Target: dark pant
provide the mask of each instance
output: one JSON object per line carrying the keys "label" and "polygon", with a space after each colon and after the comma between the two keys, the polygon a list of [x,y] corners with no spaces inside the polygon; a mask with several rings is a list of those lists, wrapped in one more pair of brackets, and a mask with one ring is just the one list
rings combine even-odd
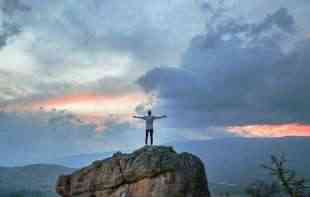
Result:
{"label": "dark pant", "polygon": [[146,130],[145,141],[145,145],[149,144],[148,143],[148,137],[150,134],[151,144],[152,146],[153,144],[153,129],[148,129]]}

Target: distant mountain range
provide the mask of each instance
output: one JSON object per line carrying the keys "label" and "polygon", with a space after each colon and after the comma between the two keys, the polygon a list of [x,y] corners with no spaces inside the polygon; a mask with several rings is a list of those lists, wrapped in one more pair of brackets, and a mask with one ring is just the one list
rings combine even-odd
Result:
{"label": "distant mountain range", "polygon": [[[190,152],[200,157],[205,164],[206,170],[211,187],[215,190],[221,190],[228,188],[231,190],[243,188],[250,183],[256,180],[270,180],[271,178],[266,171],[261,168],[260,165],[269,163],[270,154],[279,154],[283,153],[287,156],[288,162],[290,168],[296,170],[297,174],[306,177],[310,177],[310,157],[308,156],[310,152],[310,138],[306,137],[287,137],[285,138],[234,138],[218,139],[199,141],[190,141],[167,144],[172,146],[179,152]],[[112,155],[112,153],[96,153],[90,154],[77,155],[58,159],[49,162],[61,165],[48,165],[44,164],[10,168],[4,167],[0,168],[0,191],[22,190],[45,191],[53,192],[57,177],[61,174],[66,174],[71,172],[75,169],[89,164],[95,160],[100,160]],[[59,166],[65,165],[69,167]]]}
{"label": "distant mountain range", "polygon": [[37,165],[30,165],[22,167],[0,167],[0,197],[9,196],[13,196],[12,193],[17,192],[23,191],[23,192],[28,194],[32,193],[49,194],[48,196],[55,196],[55,187],[56,181],[59,175],[71,173],[74,169],[56,165],[39,164]]}
{"label": "distant mountain range", "polygon": [[99,160],[112,156],[113,152],[104,152],[106,153],[101,153],[83,154],[75,155],[64,157],[58,158],[44,162],[47,163],[55,164],[63,166],[67,166],[71,168],[80,168],[88,165],[92,163],[93,161],[98,160]]}

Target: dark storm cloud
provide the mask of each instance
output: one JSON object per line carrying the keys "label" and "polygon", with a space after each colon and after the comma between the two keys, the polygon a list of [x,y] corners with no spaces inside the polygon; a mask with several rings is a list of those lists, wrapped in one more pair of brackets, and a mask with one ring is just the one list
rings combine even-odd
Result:
{"label": "dark storm cloud", "polygon": [[1,24],[2,28],[1,26],[0,39],[0,49],[6,45],[9,38],[16,35],[21,32],[18,26],[8,23],[4,22]]}
{"label": "dark storm cloud", "polygon": [[3,0],[1,5],[1,11],[7,15],[9,16],[13,16],[16,12],[21,11],[29,11],[30,9],[29,7],[24,4],[19,0]]}
{"label": "dark storm cloud", "polygon": [[11,36],[17,35],[20,31],[18,27],[14,25],[7,23],[3,22],[5,23],[2,23],[1,27],[0,38],[0,49],[5,46],[8,40]]}
{"label": "dark storm cloud", "polygon": [[[222,42],[222,36],[228,35],[232,36],[236,36],[237,39],[239,34],[244,34],[249,39],[254,39],[263,34],[269,33],[275,29],[273,28],[277,28],[287,33],[293,33],[295,30],[295,22],[293,16],[289,15],[288,9],[284,8],[280,8],[273,13],[265,17],[261,22],[255,23],[244,23],[237,19],[223,16],[222,12],[226,12],[221,10],[219,11],[213,11],[213,15],[217,16],[211,22],[208,26],[208,31],[206,36],[203,36],[204,39],[208,39],[204,43],[212,46],[217,41]],[[193,39],[198,39],[201,37],[199,36]]]}
{"label": "dark storm cloud", "polygon": [[149,72],[139,80],[139,84],[143,86],[146,91],[156,91],[163,102],[158,106],[172,117],[177,117],[173,123],[181,127],[204,127],[212,125],[223,126],[228,126],[250,124],[265,124],[294,122],[309,123],[310,113],[309,91],[310,61],[309,51],[310,47],[310,39],[303,39],[295,44],[289,52],[284,52],[281,46],[294,36],[294,22],[293,17],[289,15],[286,9],[282,8],[267,17],[261,22],[253,24],[246,24],[230,19],[223,23],[210,28],[206,34],[198,36],[193,39],[190,47],[184,55],[181,68],[174,68],[160,67]]}
{"label": "dark storm cloud", "polygon": [[3,17],[1,21],[0,19],[1,24],[0,33],[0,49],[6,45],[9,38],[13,36],[17,35],[21,32],[21,28],[19,24],[17,24],[14,18],[16,13],[21,12],[26,12],[30,10],[31,9],[18,0],[3,0],[0,4],[0,8]]}
{"label": "dark storm cloud", "polygon": [[294,30],[294,23],[295,25],[294,18],[290,15],[288,14],[288,10],[285,8],[281,8],[274,13],[267,17],[266,18],[262,23],[258,25],[254,28],[254,32],[262,32],[265,30],[270,28],[274,25],[276,25],[284,31],[289,32],[293,32]]}

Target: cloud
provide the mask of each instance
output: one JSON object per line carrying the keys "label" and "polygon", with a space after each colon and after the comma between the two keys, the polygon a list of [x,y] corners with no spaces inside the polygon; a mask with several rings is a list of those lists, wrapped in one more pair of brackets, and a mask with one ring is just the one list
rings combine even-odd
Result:
{"label": "cloud", "polygon": [[143,93],[140,88],[130,80],[117,77],[106,77],[88,82],[81,82],[78,80],[67,82],[50,81],[49,79],[41,78],[38,76],[35,77],[28,74],[14,73],[0,69],[0,77],[1,75],[0,84],[0,104],[5,105],[8,107],[17,106],[15,107],[27,105],[29,106],[38,103],[47,103],[54,100],[60,100],[63,98],[77,98],[80,96],[91,96],[101,98],[99,97],[118,98],[125,98],[128,96],[140,96],[139,99],[143,99]]}
{"label": "cloud", "polygon": [[[198,2],[186,1],[165,1],[161,0],[155,3],[148,1],[133,1],[129,2],[117,1],[87,1],[77,4],[71,1],[53,1],[43,4],[39,1],[32,0],[26,3],[36,12],[32,12],[23,19],[19,19],[23,22],[26,31],[35,32],[36,41],[31,44],[28,50],[40,64],[40,72],[52,74],[62,74],[63,71],[69,72],[78,69],[82,69],[85,73],[90,67],[95,67],[106,70],[116,67],[126,70],[130,67],[141,74],[145,69],[157,64],[175,63],[179,60],[181,51],[185,49],[192,36],[203,29],[203,21],[200,19],[203,14],[200,10]],[[129,58],[129,65],[113,64],[113,59]],[[192,21],[187,23],[182,22],[178,19]],[[178,32],[178,30],[183,31],[182,37]],[[187,11],[192,9],[192,13]],[[173,26],[178,29],[170,28]]]}
{"label": "cloud", "polygon": [[85,123],[76,116],[66,111],[54,111],[45,112],[43,111],[28,113],[0,112],[0,149],[3,150],[1,154],[2,159],[0,165],[7,165],[11,166],[50,161],[57,158],[84,153],[103,152],[121,150],[126,150],[139,145],[144,141],[137,138],[141,133],[137,132],[137,128],[128,122],[120,122],[118,118],[114,116],[106,119],[107,127],[102,131],[97,131],[95,125]]}
{"label": "cloud", "polygon": [[310,105],[306,98],[310,96],[306,90],[310,87],[307,79],[310,77],[310,70],[308,66],[310,62],[309,55],[310,40],[302,38],[289,50],[285,50],[283,46],[286,42],[290,42],[299,33],[295,31],[295,25],[293,17],[289,15],[287,9],[282,8],[267,16],[261,22],[253,23],[246,23],[230,18],[226,19],[226,22],[212,25],[206,33],[195,37],[183,57],[182,66],[178,68],[170,67],[161,67],[154,69],[139,79],[138,83],[148,92],[156,91],[162,103],[157,106],[175,119],[170,124],[180,127],[189,127],[196,128],[212,126],[229,126],[255,124],[309,123],[310,114],[308,109]]}
{"label": "cloud", "polygon": [[292,32],[295,30],[294,26],[295,22],[293,17],[292,16],[288,14],[288,9],[286,8],[281,8],[272,14],[267,17],[266,18],[261,24],[257,25],[254,31],[261,32],[272,27],[274,25],[276,25],[283,30],[287,32]]}
{"label": "cloud", "polygon": [[2,29],[0,35],[0,49],[7,44],[8,39],[11,37],[16,35],[20,33],[20,29],[16,25],[4,22],[3,22],[1,26],[2,26],[1,29]]}
{"label": "cloud", "polygon": [[[49,1],[31,0],[0,0],[1,11],[0,48],[1,63],[0,68],[0,106],[7,111],[0,114],[0,149],[5,150],[3,162],[14,164],[41,161],[46,159],[84,152],[102,152],[140,145],[144,137],[143,129],[123,119],[110,117],[108,113],[104,118],[104,132],[99,132],[95,125],[85,123],[74,115],[57,111],[47,112],[30,112],[24,109],[35,103],[61,100],[81,95],[111,96],[117,98],[127,98],[126,95],[141,94],[141,90],[132,82],[142,75],[139,82],[147,93],[156,97],[137,105],[136,111],[142,113],[152,105],[156,106],[155,112],[166,113],[170,118],[158,123],[160,128],[156,134],[160,143],[182,139],[203,139],[213,137],[228,137],[236,134],[226,133],[224,126],[229,126],[268,123],[308,122],[308,89],[309,39],[300,39],[300,31],[309,32],[308,17],[308,3],[288,2],[288,8],[274,9],[280,5],[279,1],[240,1],[241,6],[225,7],[220,0],[217,6],[212,2],[180,0],[139,1],[99,0],[77,2],[58,0]],[[290,14],[293,10],[298,19],[296,21]],[[165,67],[165,65],[179,65],[176,67]]]}
{"label": "cloud", "polygon": [[289,123],[291,124],[271,125],[250,125],[238,127],[229,127],[228,130],[234,133],[249,137],[278,137],[297,136],[302,136],[302,137],[310,135],[310,126],[308,125],[299,124],[293,123]]}
{"label": "cloud", "polygon": [[0,49],[4,47],[7,43],[10,38],[17,35],[22,32],[21,31],[21,26],[17,23],[16,22],[14,18],[16,14],[17,14],[30,11],[30,8],[25,5],[19,0],[4,0],[0,3],[0,7],[2,18],[1,22],[0,35]]}
{"label": "cloud", "polygon": [[[67,111],[54,110],[48,111],[40,111],[32,112],[10,112],[0,111],[0,149],[5,151],[1,151],[1,157],[0,166],[12,166],[46,162],[51,162],[58,158],[80,154],[95,153],[101,153],[115,151],[131,151],[144,145],[144,140],[145,132],[142,126],[143,122],[139,125],[127,120],[125,121],[117,115],[111,115],[105,118],[105,127],[98,130],[95,125],[86,123],[77,116]],[[156,133],[155,144],[163,144],[177,139],[183,139],[179,130],[159,129]],[[191,139],[194,139],[194,135],[184,131],[185,136],[192,136]],[[160,126],[156,124],[157,128]]]}
{"label": "cloud", "polygon": [[19,0],[3,0],[1,3],[1,8],[2,12],[9,16],[13,16],[16,12],[20,11],[22,12],[31,10],[30,9],[30,8],[24,4]]}
{"label": "cloud", "polygon": [[130,2],[116,1],[86,1],[78,4],[72,1],[62,1],[58,0],[44,2],[33,0],[26,1],[18,0],[5,0],[1,5],[5,7],[1,14],[5,14],[7,19],[18,31],[9,33],[8,28],[3,37],[3,45],[0,54],[3,58],[0,67],[1,71],[8,72],[12,76],[18,77],[27,75],[25,84],[20,81],[8,79],[4,82],[11,85],[5,87],[6,91],[0,100],[16,102],[27,100],[70,95],[81,91],[82,93],[113,94],[122,92],[137,91],[135,85],[131,83],[146,71],[158,64],[175,64],[180,61],[180,55],[186,48],[192,36],[203,30],[204,26],[203,18],[204,14],[200,9],[200,1],[166,1],[162,0],[155,2],[134,0]]}
{"label": "cloud", "polygon": [[90,125],[78,124],[76,119],[70,115],[63,112],[52,112],[48,113],[44,112],[34,113],[11,113],[1,112],[0,117],[0,129],[1,141],[0,146],[3,151],[1,165],[20,165],[32,162],[38,162],[47,159],[69,154],[76,153],[83,151],[81,147],[85,150],[88,150],[87,145],[91,140],[94,131],[94,127]]}

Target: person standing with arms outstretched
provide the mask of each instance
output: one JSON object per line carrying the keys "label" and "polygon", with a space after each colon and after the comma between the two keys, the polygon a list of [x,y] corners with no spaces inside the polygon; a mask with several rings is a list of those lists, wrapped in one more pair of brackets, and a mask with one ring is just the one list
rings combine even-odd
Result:
{"label": "person standing with arms outstretched", "polygon": [[152,112],[150,109],[147,116],[132,116],[135,118],[141,119],[145,120],[146,130],[145,141],[145,145],[149,144],[148,143],[148,137],[150,134],[151,144],[152,146],[153,144],[153,135],[154,129],[153,124],[154,120],[159,119],[165,118],[167,117],[166,115],[160,116],[154,116],[153,117]]}

